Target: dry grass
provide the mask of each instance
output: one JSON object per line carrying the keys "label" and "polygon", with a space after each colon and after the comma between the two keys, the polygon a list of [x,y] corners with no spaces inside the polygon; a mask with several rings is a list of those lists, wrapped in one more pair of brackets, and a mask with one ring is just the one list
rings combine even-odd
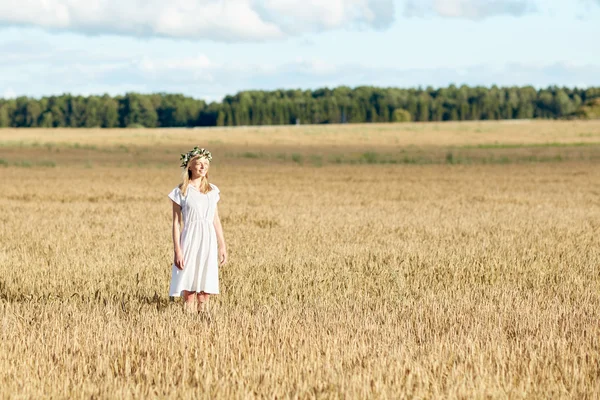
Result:
{"label": "dry grass", "polygon": [[[109,398],[148,397],[189,398],[406,398],[597,398],[600,394],[600,242],[600,165],[597,160],[600,123],[556,123],[470,124],[453,124],[409,125],[423,135],[405,137],[397,125],[338,127],[355,140],[347,142],[331,127],[200,131],[105,131],[102,142],[87,131],[1,131],[0,175],[0,397]],[[178,182],[178,153],[200,143],[204,135],[214,141],[212,180],[222,189],[220,208],[231,260],[220,272],[222,294],[212,299],[211,320],[185,314],[167,295],[172,255],[168,193]],[[317,144],[333,140],[345,151],[362,152],[359,138],[364,132],[381,152],[414,146],[426,154],[444,154],[451,148],[489,144],[588,143],[589,158],[564,155],[578,146],[534,145],[561,157],[560,162],[513,162],[521,147],[499,146],[510,161],[502,165],[437,163],[412,165],[288,162],[277,157],[285,147],[276,141],[285,136],[296,153],[308,158]],[[265,155],[255,158],[237,155],[243,146]],[[473,133],[478,125],[490,130],[495,139]],[[334,145],[322,145],[322,151],[337,154]],[[168,138],[149,147],[155,135]],[[36,162],[51,159],[55,166]]]}
{"label": "dry grass", "polygon": [[24,130],[10,129],[0,130],[0,164],[25,167],[36,166],[67,166],[71,165],[136,167],[143,166],[171,168],[183,147],[191,143],[202,143],[220,156],[220,160],[227,164],[246,161],[251,165],[295,164],[318,166],[333,164],[496,164],[567,161],[600,161],[600,122],[594,121],[505,121],[499,122],[438,123],[432,124],[330,125],[298,127],[293,126],[224,128],[212,129],[131,129],[109,130],[93,129],[85,130],[67,129],[48,131],[41,129]]}
{"label": "dry grass", "polygon": [[548,121],[511,120],[503,121],[446,122],[438,123],[372,124],[288,126],[215,128],[181,129],[63,129],[58,130],[32,129],[0,129],[0,143],[51,143],[99,145],[134,145],[167,146],[201,140],[210,145],[261,146],[306,146],[311,147],[332,146],[403,146],[416,144],[425,145],[458,145],[504,143],[516,144],[531,143],[566,143],[581,142],[598,144],[600,140],[600,121]]}

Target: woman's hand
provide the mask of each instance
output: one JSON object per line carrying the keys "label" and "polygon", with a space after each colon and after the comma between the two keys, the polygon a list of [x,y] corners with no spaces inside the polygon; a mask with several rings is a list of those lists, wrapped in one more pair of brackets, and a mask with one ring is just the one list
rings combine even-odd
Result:
{"label": "woman's hand", "polygon": [[184,259],[182,254],[180,251],[176,251],[174,254],[174,263],[177,268],[181,270],[185,269],[184,268]]}
{"label": "woman's hand", "polygon": [[227,253],[223,231],[222,225],[220,219],[218,212],[218,206],[215,209],[214,221],[213,222],[215,229],[217,238],[218,248],[218,255],[219,267],[227,263]]}
{"label": "woman's hand", "polygon": [[219,248],[219,265],[222,266],[227,263],[227,252],[225,247],[224,246]]}

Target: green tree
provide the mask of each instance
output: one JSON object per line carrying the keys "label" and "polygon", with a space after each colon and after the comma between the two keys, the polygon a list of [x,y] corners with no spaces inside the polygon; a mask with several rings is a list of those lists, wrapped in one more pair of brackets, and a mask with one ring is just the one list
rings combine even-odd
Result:
{"label": "green tree", "polygon": [[3,104],[0,103],[0,128],[5,127],[9,127],[11,122],[10,119],[8,111],[8,107]]}
{"label": "green tree", "polygon": [[30,127],[36,127],[41,114],[41,108],[39,103],[35,99],[31,99],[26,102],[25,108],[25,126]]}
{"label": "green tree", "polygon": [[80,126],[88,128],[96,127],[100,127],[102,124],[100,116],[100,109],[101,103],[100,99],[96,96],[91,96],[83,101],[85,106],[82,118],[80,122]]}
{"label": "green tree", "polygon": [[51,96],[48,100],[47,104],[47,108],[52,115],[53,127],[62,127],[66,126],[65,110],[66,110],[65,100],[64,96],[57,97]]}
{"label": "green tree", "polygon": [[393,121],[396,122],[408,122],[412,121],[412,117],[409,111],[404,109],[395,109],[393,113]]}
{"label": "green tree", "polygon": [[112,98],[108,95],[104,95],[100,100],[99,110],[98,115],[100,126],[104,128],[113,128],[119,126],[119,104],[117,100]]}
{"label": "green tree", "polygon": [[555,93],[554,99],[554,113],[555,117],[559,118],[567,115],[573,112],[576,108],[573,101],[571,99],[565,92],[564,90],[560,89]]}
{"label": "green tree", "polygon": [[421,95],[418,100],[417,103],[417,121],[423,121],[421,122],[429,121],[430,119],[429,104],[429,100],[430,100],[428,95]]}
{"label": "green tree", "polygon": [[46,111],[41,115],[39,126],[45,128],[53,128],[53,117],[51,112],[50,111]]}

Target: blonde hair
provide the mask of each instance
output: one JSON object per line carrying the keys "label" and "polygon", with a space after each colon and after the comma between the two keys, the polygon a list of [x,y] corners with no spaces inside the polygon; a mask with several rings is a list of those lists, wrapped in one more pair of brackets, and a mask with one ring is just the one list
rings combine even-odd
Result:
{"label": "blonde hair", "polygon": [[[182,182],[179,187],[183,195],[185,196],[188,188],[192,173],[188,167],[191,163],[194,160],[201,157],[200,155],[196,155],[189,160],[186,165],[182,173]],[[200,191],[205,194],[213,190],[209,183],[209,177],[208,170],[204,177],[201,177]],[[210,160],[209,163],[210,166]]]}

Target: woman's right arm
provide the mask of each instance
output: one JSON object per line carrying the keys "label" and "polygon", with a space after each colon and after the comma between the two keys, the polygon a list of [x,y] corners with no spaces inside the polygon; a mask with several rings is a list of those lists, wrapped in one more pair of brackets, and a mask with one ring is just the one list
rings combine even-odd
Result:
{"label": "woman's right arm", "polygon": [[181,206],[173,202],[172,231],[172,235],[174,250],[174,263],[181,271],[184,267],[184,263],[182,251],[180,243],[181,227],[182,223],[182,219]]}

